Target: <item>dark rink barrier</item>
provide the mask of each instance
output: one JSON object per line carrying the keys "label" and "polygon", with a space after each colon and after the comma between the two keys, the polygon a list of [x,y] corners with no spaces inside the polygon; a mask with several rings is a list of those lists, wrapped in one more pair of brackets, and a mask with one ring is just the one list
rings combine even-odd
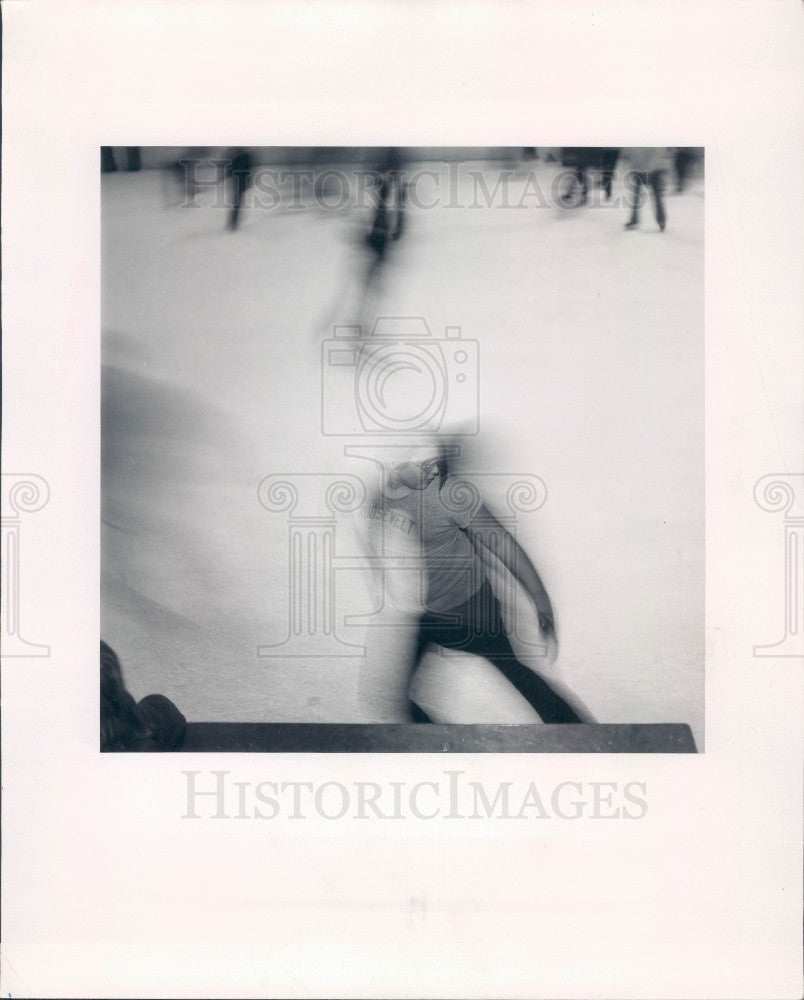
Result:
{"label": "dark rink barrier", "polygon": [[175,749],[184,752],[288,752],[361,753],[696,753],[697,749],[689,725],[676,723],[649,724],[474,725],[224,723],[189,723],[183,744]]}

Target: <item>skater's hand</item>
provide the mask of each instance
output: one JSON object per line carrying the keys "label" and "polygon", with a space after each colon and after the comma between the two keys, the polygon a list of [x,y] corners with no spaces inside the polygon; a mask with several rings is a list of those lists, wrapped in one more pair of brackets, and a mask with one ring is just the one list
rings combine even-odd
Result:
{"label": "skater's hand", "polygon": [[546,645],[545,665],[552,665],[556,660],[558,656],[558,643],[555,628],[555,624],[552,615],[536,607],[539,626],[540,639]]}
{"label": "skater's hand", "polygon": [[483,503],[472,521],[465,530],[472,543],[479,552],[485,547],[494,554],[525,590],[538,617],[541,641],[548,646],[548,657],[552,663],[557,655],[558,647],[553,609],[548,593],[532,562],[519,544]]}

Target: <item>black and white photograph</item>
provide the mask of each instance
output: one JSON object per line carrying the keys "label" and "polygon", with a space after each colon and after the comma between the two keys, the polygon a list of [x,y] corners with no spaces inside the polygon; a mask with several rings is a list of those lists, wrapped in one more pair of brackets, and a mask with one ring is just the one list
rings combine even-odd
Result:
{"label": "black and white photograph", "polygon": [[373,750],[694,752],[703,749],[704,616],[704,149],[693,147],[207,147],[102,147],[101,152],[102,410],[101,745],[103,750]]}

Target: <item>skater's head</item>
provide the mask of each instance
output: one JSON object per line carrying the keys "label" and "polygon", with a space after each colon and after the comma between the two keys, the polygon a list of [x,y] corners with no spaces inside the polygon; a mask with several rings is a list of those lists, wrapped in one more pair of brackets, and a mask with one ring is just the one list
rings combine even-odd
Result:
{"label": "skater's head", "polygon": [[395,483],[416,490],[423,490],[435,479],[439,476],[439,460],[433,457],[419,461],[409,461],[398,464],[392,467],[392,475]]}
{"label": "skater's head", "polygon": [[387,466],[390,482],[394,485],[399,485],[415,490],[423,490],[438,478],[442,483],[446,475],[446,460],[437,441],[414,445],[402,449],[393,456]]}

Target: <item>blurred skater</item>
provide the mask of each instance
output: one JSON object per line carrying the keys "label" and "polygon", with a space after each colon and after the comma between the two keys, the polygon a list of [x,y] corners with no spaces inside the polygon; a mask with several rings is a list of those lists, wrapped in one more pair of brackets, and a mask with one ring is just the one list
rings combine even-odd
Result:
{"label": "blurred skater", "polygon": [[111,173],[117,171],[117,165],[112,147],[106,146],[101,146],[101,173]]}
{"label": "blurred skater", "polygon": [[365,291],[369,289],[386,259],[390,241],[399,239],[403,234],[405,225],[406,187],[402,173],[403,160],[399,147],[388,147],[384,151],[377,167],[380,182],[377,202],[370,230],[366,237],[366,243],[372,252],[364,282]]}
{"label": "blurred skater", "polygon": [[690,147],[675,147],[673,161],[675,176],[675,192],[680,194],[686,189],[690,168],[694,160],[694,149]]}
{"label": "blurred skater", "polygon": [[337,291],[333,302],[316,325],[316,333],[331,328],[345,301],[349,299],[353,286],[357,286],[357,302],[350,320],[366,329],[373,327],[372,319],[367,313],[367,303],[376,292],[389,259],[391,244],[403,236],[406,226],[407,187],[403,172],[404,160],[402,148],[388,147],[383,149],[374,169],[374,176],[377,181],[376,199],[368,230],[362,238],[361,257],[357,275],[350,271],[343,286]]}
{"label": "blurred skater", "polygon": [[603,189],[607,201],[611,199],[614,172],[620,149],[613,147],[573,147],[562,149],[562,165],[566,167],[570,173],[568,186],[560,197],[561,203],[568,206],[574,204],[587,205],[589,190],[589,171],[595,171],[598,175],[600,185]]}
{"label": "blurred skater", "polygon": [[[552,604],[543,583],[530,559],[506,528],[488,510],[472,484],[449,476],[445,450],[436,444],[417,449],[386,467],[381,489],[366,507],[368,543],[371,553],[394,557],[401,564],[417,571],[407,576],[408,593],[403,598],[417,597],[418,613],[414,626],[414,640],[406,681],[408,688],[425,653],[431,644],[484,657],[523,695],[545,723],[576,723],[594,720],[569,692],[565,698],[541,674],[519,661],[511,645],[498,603],[483,562],[489,552],[525,591],[538,617],[539,633],[546,652],[546,666],[555,662],[558,648]],[[411,719],[421,722],[431,721],[421,707],[409,701]],[[409,592],[413,579],[419,595]]]}
{"label": "blurred skater", "polygon": [[[566,207],[574,204],[585,205],[588,197],[588,188],[587,169],[589,165],[589,147],[563,147],[561,151],[561,164],[569,172],[569,181],[567,187],[559,197],[560,202]],[[579,189],[580,193],[576,200],[576,193]]]}
{"label": "blurred skater", "polygon": [[226,228],[233,231],[238,228],[241,208],[244,196],[252,182],[254,163],[253,158],[247,150],[241,147],[237,147],[230,151],[230,160],[225,169],[224,184],[229,177],[233,178],[232,202]]}
{"label": "blurred skater", "polygon": [[627,230],[636,228],[639,224],[643,188],[649,188],[652,194],[656,221],[661,231],[665,230],[667,217],[663,201],[664,183],[668,165],[669,150],[665,147],[630,147],[626,154],[631,169],[626,175],[625,182],[630,194],[631,214],[629,221],[624,225]]}
{"label": "blurred skater", "polygon": [[607,201],[611,200],[612,194],[612,186],[615,169],[620,153],[620,148],[614,147],[599,147],[597,150],[597,166],[600,172],[600,183]]}

